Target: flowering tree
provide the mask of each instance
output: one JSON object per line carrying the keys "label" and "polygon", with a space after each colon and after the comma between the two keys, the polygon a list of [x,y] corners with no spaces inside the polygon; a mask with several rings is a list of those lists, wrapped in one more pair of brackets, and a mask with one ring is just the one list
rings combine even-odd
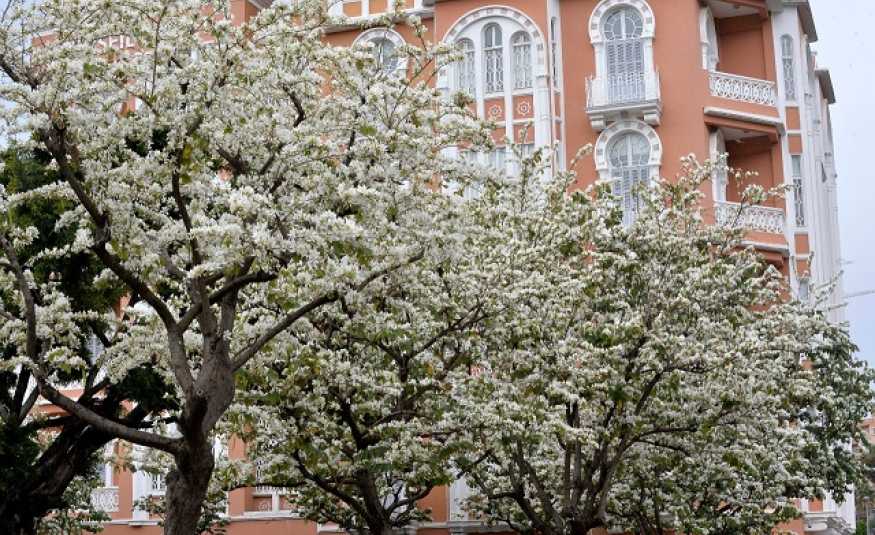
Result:
{"label": "flowering tree", "polygon": [[[44,413],[37,403],[39,391],[32,383],[31,368],[21,365],[20,355],[12,342],[19,334],[18,325],[9,314],[10,309],[17,311],[15,293],[2,293],[0,297],[0,315],[7,314],[0,336],[4,343],[0,348],[0,448],[4,467],[0,475],[0,530],[4,533],[30,533],[42,517],[41,530],[48,524],[62,530],[95,517],[84,513],[91,509],[89,487],[96,479],[94,470],[101,450],[113,437],[71,415]],[[147,367],[138,367],[129,371],[122,380],[112,383],[104,377],[95,349],[112,344],[112,308],[123,294],[117,285],[98,288],[91,285],[89,278],[99,274],[99,264],[87,254],[56,256],[43,254],[48,250],[69,247],[75,235],[67,229],[56,229],[59,218],[70,206],[68,202],[47,200],[34,191],[58,181],[56,172],[46,169],[45,153],[23,151],[13,145],[4,154],[0,185],[20,198],[15,207],[7,213],[5,225],[18,233],[32,226],[40,231],[38,237],[22,250],[19,258],[28,265],[37,284],[58,285],[70,301],[70,307],[79,314],[77,348],[83,359],[81,368],[74,371],[63,367],[51,371],[61,379],[81,379],[82,393],[78,400],[106,418],[121,419],[129,425],[142,425],[147,418],[172,406],[175,401],[159,376]],[[121,410],[126,403],[136,403],[134,410]],[[79,512],[64,515],[66,510]]]}
{"label": "flowering tree", "polygon": [[351,532],[390,534],[412,522],[430,519],[429,512],[418,505],[437,485],[448,484],[457,476],[450,460],[468,444],[463,422],[455,418],[453,390],[471,373],[475,356],[482,352],[481,335],[502,313],[505,271],[489,242],[495,238],[483,229],[454,197],[446,197],[446,211],[457,214],[441,233],[442,246],[413,266],[398,269],[336,307],[324,307],[291,330],[286,354],[265,354],[244,378],[240,406],[231,412],[237,434],[248,438],[251,459],[258,459],[257,483],[292,488],[295,507],[316,522],[333,522]]}
{"label": "flowering tree", "polygon": [[[322,39],[328,20],[321,2],[276,3],[249,21],[232,20],[226,2],[193,0],[135,0],[128,2],[47,0],[8,3],[0,23],[0,67],[5,76],[0,89],[6,133],[48,153],[59,180],[38,190],[45,197],[71,202],[57,224],[76,234],[70,247],[45,251],[46,255],[88,254],[102,267],[91,285],[121,284],[138,316],[101,355],[100,363],[113,382],[144,363],[159,372],[179,400],[180,409],[165,416],[179,428],[179,437],[156,434],[108,417],[61,393],[59,369],[83,373],[85,364],[76,344],[82,335],[79,320],[90,315],[73,309],[61,286],[37,279],[22,252],[38,237],[35,229],[8,226],[5,215],[22,201],[21,196],[0,189],[1,290],[15,301],[1,319],[17,354],[14,361],[29,369],[44,397],[102,432],[171,454],[175,464],[167,479],[166,534],[193,533],[214,466],[210,436],[234,399],[236,376],[264,351],[286,356],[298,343],[289,328],[323,307],[340,307],[385,278],[432,255],[458,252],[439,239],[453,222],[444,197],[427,186],[437,178],[453,179],[456,167],[445,165],[440,150],[465,140],[482,142],[486,133],[461,104],[441,101],[427,83],[443,51],[422,46],[399,49],[408,77],[377,64],[369,49],[330,47]],[[414,31],[423,31],[415,19],[408,21]]]}
{"label": "flowering tree", "polygon": [[[824,311],[790,300],[784,276],[742,244],[742,229],[708,226],[702,221],[702,183],[710,177],[712,168],[687,160],[682,179],[640,190],[635,221],[629,226],[603,188],[563,196],[564,184],[557,184],[551,197],[515,192],[518,202],[503,202],[491,219],[520,244],[508,269],[521,274],[523,292],[508,293],[516,307],[500,328],[485,332],[490,348],[479,363],[483,371],[466,382],[459,418],[464,418],[478,446],[459,461],[474,492],[467,507],[524,533],[582,535],[597,527],[655,534],[670,530],[692,533],[745,533],[767,530],[798,513],[787,500],[832,494],[841,497],[860,474],[848,446],[872,401],[872,373],[852,357],[854,349],[843,326],[830,324]],[[747,192],[750,202],[762,200],[764,193],[753,188]]]}

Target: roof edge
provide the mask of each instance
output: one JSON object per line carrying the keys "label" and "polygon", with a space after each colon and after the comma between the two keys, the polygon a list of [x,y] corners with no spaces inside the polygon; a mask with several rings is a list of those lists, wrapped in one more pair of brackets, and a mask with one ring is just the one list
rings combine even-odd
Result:
{"label": "roof edge", "polygon": [[815,69],[815,74],[818,79],[821,89],[823,95],[829,104],[835,104],[837,101],[834,86],[832,80],[830,70],[823,68]]}

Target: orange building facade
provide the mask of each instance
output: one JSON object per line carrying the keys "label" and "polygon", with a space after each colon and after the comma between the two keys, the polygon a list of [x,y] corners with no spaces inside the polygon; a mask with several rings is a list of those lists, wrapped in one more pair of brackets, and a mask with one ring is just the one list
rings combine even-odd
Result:
{"label": "orange building facade", "polygon": [[[817,66],[810,44],[818,39],[808,0],[502,0],[496,3],[479,0],[339,0],[329,9],[356,22],[394,9],[394,1],[423,20],[430,41],[456,44],[464,59],[440,72],[436,86],[446,95],[463,90],[473,98],[478,115],[496,121],[496,149],[486,154],[461,151],[457,155],[513,174],[516,165],[505,141],[521,143],[525,152],[544,146],[556,147],[555,168],[567,169],[579,147],[592,143],[595,155],[576,163],[580,188],[597,181],[610,182],[632,212],[632,188],[639,182],[677,175],[681,157],[694,152],[701,160],[727,154],[729,166],[757,173],[741,185],[717,175],[706,190],[706,216],[718,221],[734,216],[742,189],[748,184],[788,188],[786,196],[749,210],[743,218],[750,242],[787,276],[801,299],[838,276],[839,262],[834,156],[829,109],[835,98],[829,72]],[[231,491],[226,502],[229,535],[310,535],[338,533],[338,528],[307,522],[297,515],[293,500],[281,489],[258,487]],[[139,500],[164,493],[162,479],[108,463],[103,472],[104,486],[93,493],[94,503],[112,517],[104,532],[108,535],[154,535],[162,532],[157,519],[135,505]],[[465,514],[460,505],[468,493],[463,482],[435,490],[422,504],[433,511],[432,521],[408,529],[421,535],[445,535],[491,531]],[[803,517],[787,527],[797,534],[828,535],[851,532],[854,516],[853,496],[840,503],[833,499],[799,503]],[[327,35],[332,44],[373,43],[385,68],[403,73],[406,67],[391,51],[414,36],[408,27],[360,31],[352,24],[337,27]],[[234,0],[233,17],[240,22],[271,3],[267,0]],[[233,439],[230,444],[217,444],[216,455],[244,458],[245,445]],[[839,285],[828,298],[830,305],[838,305],[842,297]],[[841,322],[841,307],[832,307],[833,320]],[[130,454],[135,469],[141,452],[134,448]]]}

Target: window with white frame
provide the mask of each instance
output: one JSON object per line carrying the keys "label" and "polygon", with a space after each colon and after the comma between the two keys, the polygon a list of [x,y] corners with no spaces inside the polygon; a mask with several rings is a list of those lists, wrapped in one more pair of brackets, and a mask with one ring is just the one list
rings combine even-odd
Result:
{"label": "window with white frame", "polygon": [[[446,42],[452,43],[456,50],[455,63],[439,73],[438,87],[443,93],[464,92],[473,97],[473,111],[495,123],[494,140],[500,145],[505,145],[504,138],[513,138],[522,127],[531,128],[531,140],[537,145],[548,143],[550,130],[549,97],[535,92],[534,87],[547,83],[546,43],[536,24],[523,13],[507,6],[493,6],[479,9],[466,15],[448,30],[445,37]],[[508,172],[514,172],[512,156],[506,146],[490,151],[466,152],[461,146],[457,155],[465,159],[470,158],[481,166],[492,167]]]}
{"label": "window with white frame", "polygon": [[462,57],[456,64],[456,80],[457,90],[464,92],[473,97],[476,90],[476,56],[474,43],[471,39],[465,38],[459,40],[456,44],[458,50]]}
{"label": "window with white frame", "polygon": [[638,208],[637,191],[643,184],[648,184],[650,177],[650,144],[645,136],[636,132],[626,132],[617,137],[610,145],[608,158],[610,167],[610,174],[614,194],[619,197],[624,214],[624,223],[629,224],[633,221]]}
{"label": "window with white frame", "polygon": [[792,173],[793,189],[793,197],[795,217],[796,227],[804,227],[806,223],[804,201],[804,193],[802,165],[802,157],[799,155],[793,155],[791,158]]}
{"label": "window with white frame", "polygon": [[496,148],[486,153],[486,161],[488,166],[498,171],[506,171],[506,147],[496,147]]}
{"label": "window with white frame", "polygon": [[606,42],[606,56],[608,95],[612,103],[643,101],[645,94],[645,73],[643,33],[643,21],[640,13],[632,7],[624,6],[610,12],[606,17],[604,24],[604,34]]}
{"label": "window with white frame", "polygon": [[560,68],[559,68],[558,45],[558,41],[559,37],[558,32],[558,17],[552,17],[550,24],[550,35],[551,57],[551,70],[553,86],[555,88],[560,88],[559,78]]}
{"label": "window with white frame", "polygon": [[501,27],[495,23],[491,23],[484,28],[483,35],[484,75],[484,93],[489,94],[499,93],[504,91],[504,58]]}
{"label": "window with white frame", "polygon": [[376,63],[384,74],[388,75],[393,73],[398,69],[399,61],[395,44],[390,40],[384,37],[380,37],[375,39],[371,40],[373,47],[373,51]]}
{"label": "window with white frame", "polygon": [[796,100],[796,88],[794,58],[794,43],[793,38],[789,35],[784,35],[781,39],[782,61],[783,72],[785,88],[785,100],[792,101]]}
{"label": "window with white frame", "polygon": [[804,303],[808,303],[810,300],[810,280],[807,278],[800,278],[798,285],[798,298],[800,302]]}
{"label": "window with white frame", "polygon": [[357,36],[353,44],[354,46],[369,47],[372,54],[377,72],[386,75],[401,75],[407,68],[407,59],[400,51],[405,42],[402,36],[390,28],[376,27],[363,32]]}
{"label": "window with white frame", "polygon": [[515,90],[528,89],[532,88],[532,54],[531,39],[528,33],[520,31],[513,35],[511,43],[512,45],[512,52],[513,86]]}

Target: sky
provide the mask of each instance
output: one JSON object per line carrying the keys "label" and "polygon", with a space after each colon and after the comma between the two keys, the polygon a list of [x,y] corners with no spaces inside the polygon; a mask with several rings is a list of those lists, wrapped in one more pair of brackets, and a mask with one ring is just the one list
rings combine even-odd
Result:
{"label": "sky", "polygon": [[[844,266],[844,286],[846,294],[875,289],[875,168],[872,158],[875,153],[875,30],[875,0],[811,0],[820,41],[811,46],[818,54],[818,65],[830,69],[836,91],[837,103],[832,106],[832,114],[838,182],[838,196],[842,254]],[[854,341],[860,346],[860,356],[875,367],[875,294],[848,299],[846,312]]]}

